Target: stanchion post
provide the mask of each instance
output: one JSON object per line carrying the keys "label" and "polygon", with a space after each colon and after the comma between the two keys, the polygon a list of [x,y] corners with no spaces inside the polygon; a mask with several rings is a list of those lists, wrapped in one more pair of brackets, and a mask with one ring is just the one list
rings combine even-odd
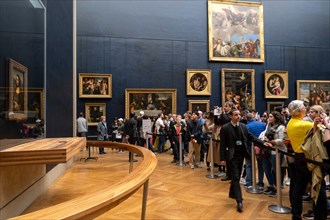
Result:
{"label": "stanchion post", "polygon": [[129,169],[129,173],[131,173],[133,169],[134,159],[134,153],[131,153],[130,156],[130,162]]}
{"label": "stanchion post", "polygon": [[210,167],[210,173],[205,176],[208,178],[213,179],[218,178],[218,176],[214,174],[214,160],[213,145],[213,139],[211,139],[209,143],[210,143],[209,145],[209,149],[211,158]]}
{"label": "stanchion post", "polygon": [[282,200],[281,181],[281,171],[280,158],[280,154],[278,149],[276,146],[276,179],[277,197],[277,205],[272,205],[268,206],[268,209],[276,213],[286,214],[291,212],[290,208],[282,206]]}
{"label": "stanchion post", "polygon": [[141,219],[144,220],[145,220],[146,214],[147,198],[148,194],[149,178],[144,184],[143,195],[142,208]]}
{"label": "stanchion post", "polygon": [[182,147],[182,133],[180,133],[179,136],[179,155],[180,159],[179,157],[179,163],[176,165],[181,166],[183,166],[182,156],[183,156],[182,150],[183,152]]}
{"label": "stanchion post", "polygon": [[258,188],[257,189],[256,182],[256,168],[255,166],[256,160],[254,148],[254,144],[252,142],[251,151],[251,160],[252,168],[251,166],[252,172],[252,189],[251,187],[246,189],[247,192],[254,194],[260,194],[264,192]]}
{"label": "stanchion post", "polygon": [[146,147],[149,151],[149,141],[148,134],[149,133],[145,132],[146,142]]}

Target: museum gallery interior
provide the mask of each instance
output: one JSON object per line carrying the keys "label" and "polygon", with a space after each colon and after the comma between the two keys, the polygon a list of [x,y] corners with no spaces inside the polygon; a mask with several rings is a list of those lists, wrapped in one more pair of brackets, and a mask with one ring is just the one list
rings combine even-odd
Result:
{"label": "museum gallery interior", "polygon": [[[330,100],[330,1],[324,0],[271,1],[179,0],[175,1],[159,0],[148,1],[142,0],[0,0],[0,219],[16,218],[21,219],[201,219],[291,219],[289,196],[289,186],[284,185],[277,197],[270,197],[261,193],[249,192],[242,186],[244,202],[244,212],[236,212],[236,202],[228,197],[230,183],[219,178],[203,164],[200,169],[191,169],[183,163],[171,163],[173,156],[170,151],[155,154],[146,148],[126,143],[102,142],[96,140],[100,118],[106,116],[109,135],[114,118],[128,119],[133,111],[137,117],[142,110],[148,117],[155,117],[161,114],[183,114],[188,111],[215,112],[228,101],[233,101],[242,112],[254,110],[260,115],[277,107],[287,106],[292,100],[298,99],[313,104],[319,104],[329,112]],[[76,121],[82,112],[88,123],[87,137],[78,137]],[[311,204],[303,203],[304,213],[311,209]],[[105,147],[105,154],[99,155],[99,147]],[[145,122],[144,129],[151,129],[151,125]],[[271,210],[273,204],[281,211]]]}

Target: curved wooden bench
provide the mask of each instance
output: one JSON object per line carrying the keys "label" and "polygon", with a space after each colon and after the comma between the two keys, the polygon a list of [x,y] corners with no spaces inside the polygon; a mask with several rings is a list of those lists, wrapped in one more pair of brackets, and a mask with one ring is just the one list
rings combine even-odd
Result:
{"label": "curved wooden bench", "polygon": [[87,141],[87,146],[98,147],[113,148],[126,150],[137,154],[143,157],[143,159],[135,169],[130,173],[118,182],[94,193],[78,197],[74,199],[34,212],[12,218],[13,219],[79,219],[83,218],[86,219],[95,217],[109,210],[124,201],[137,191],[141,186],[148,182],[150,176],[157,166],[157,158],[152,152],[147,149],[133,145],[107,141]]}

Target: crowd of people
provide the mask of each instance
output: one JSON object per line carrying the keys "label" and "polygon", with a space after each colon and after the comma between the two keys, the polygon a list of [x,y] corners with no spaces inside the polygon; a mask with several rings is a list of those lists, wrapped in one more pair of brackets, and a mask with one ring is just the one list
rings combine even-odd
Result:
{"label": "crowd of people", "polygon": [[[301,100],[294,100],[286,107],[277,107],[271,112],[265,112],[260,116],[253,109],[241,111],[235,108],[235,104],[229,100],[224,106],[216,111],[206,112],[187,112],[182,115],[178,114],[167,114],[159,113],[157,117],[147,117],[142,110],[137,116],[132,112],[129,119],[115,118],[111,125],[109,138],[108,136],[107,125],[104,115],[98,126],[98,140],[109,140],[134,144],[143,147],[147,146],[154,153],[162,153],[168,149],[173,150],[173,159],[170,163],[179,163],[180,160],[191,169],[202,168],[205,162],[208,172],[213,164],[218,176],[222,176],[221,181],[231,181],[229,196],[237,201],[237,212],[243,212],[243,201],[241,189],[242,184],[247,188],[252,187],[252,165],[254,161],[251,157],[251,151],[255,150],[257,157],[257,187],[269,196],[276,196],[278,187],[276,185],[276,173],[280,171],[281,183],[290,186],[289,191],[292,219],[327,219],[330,206],[327,200],[325,176],[329,174],[329,157],[330,151],[329,140],[313,140],[316,138],[320,139],[324,131],[330,128],[329,116],[320,105],[309,106]],[[302,214],[302,199],[310,199],[314,209]],[[144,119],[151,119],[151,132],[145,132],[142,128]],[[275,148],[280,150],[281,169],[276,171],[276,155]],[[311,169],[311,163],[307,162],[305,158],[320,161],[322,165],[315,165]],[[104,150],[100,150],[99,154],[103,154]],[[212,141],[212,148],[208,147]],[[315,176],[319,177],[317,182]]]}

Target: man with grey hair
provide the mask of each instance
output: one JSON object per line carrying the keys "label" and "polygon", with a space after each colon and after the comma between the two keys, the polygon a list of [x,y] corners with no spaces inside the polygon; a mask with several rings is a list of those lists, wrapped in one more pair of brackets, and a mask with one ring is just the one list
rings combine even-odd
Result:
{"label": "man with grey hair", "polygon": [[[307,163],[303,151],[300,146],[304,143],[305,136],[307,132],[313,127],[315,132],[318,128],[318,125],[320,121],[320,117],[315,117],[314,123],[307,121],[302,120],[306,115],[307,109],[302,100],[295,100],[289,103],[288,109],[291,115],[292,116],[287,126],[287,133],[291,143],[293,150],[295,153],[295,158],[294,165],[291,172],[292,174],[290,177],[290,187],[289,196],[290,196],[292,219],[301,219],[302,209],[302,197],[305,192],[307,184],[311,179],[311,173],[307,167]],[[314,219],[327,219],[327,205],[326,194],[320,192],[316,205],[313,207],[314,211]]]}

